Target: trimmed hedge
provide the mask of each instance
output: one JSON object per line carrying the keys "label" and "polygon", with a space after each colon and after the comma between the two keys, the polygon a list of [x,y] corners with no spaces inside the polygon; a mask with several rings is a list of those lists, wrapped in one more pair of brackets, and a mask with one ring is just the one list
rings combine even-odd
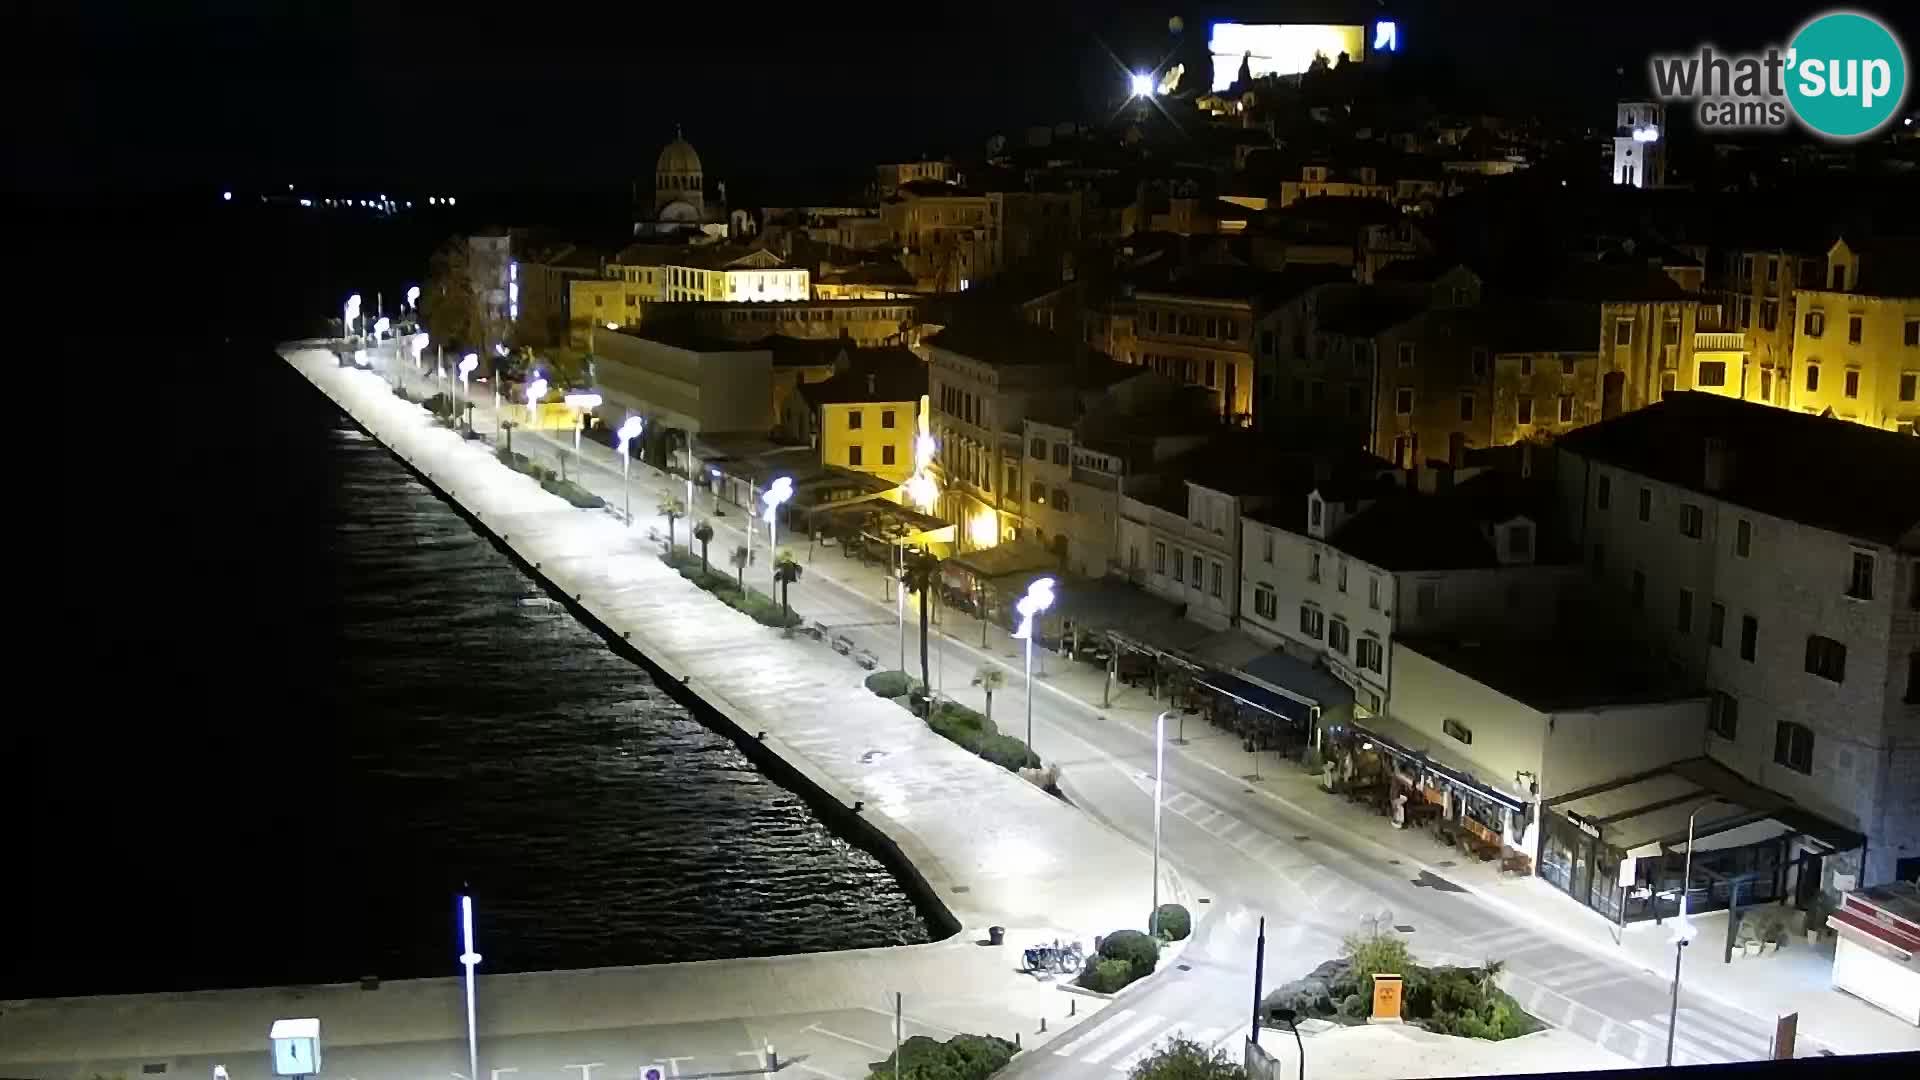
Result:
{"label": "trimmed hedge", "polygon": [[1191,932],[1191,914],[1184,906],[1174,903],[1167,903],[1159,906],[1152,924],[1159,935],[1169,941],[1178,941],[1187,938]]}
{"label": "trimmed hedge", "polygon": [[680,575],[735,609],[770,627],[785,628],[799,625],[805,620],[796,612],[784,611],[777,600],[749,587],[742,593],[739,582],[732,576],[707,568],[703,573],[701,559],[678,548],[661,554],[662,561],[675,568]]}
{"label": "trimmed hedge", "polygon": [[[901,1043],[898,1051],[900,1080],[983,1080],[1007,1065],[1019,1048],[1014,1043],[991,1036],[961,1034],[942,1042],[926,1036],[912,1036]],[[895,1056],[890,1055],[881,1061],[870,1063],[870,1080],[895,1080]]]}
{"label": "trimmed hedge", "polygon": [[1102,959],[1096,958],[1095,962],[1081,973],[1080,983],[1087,988],[1102,993],[1115,993],[1133,981],[1132,968],[1128,961],[1117,959]]}
{"label": "trimmed hedge", "polygon": [[911,687],[911,679],[903,672],[896,670],[874,672],[864,680],[865,687],[878,696],[891,699],[907,696]]}
{"label": "trimmed hedge", "polygon": [[1098,952],[1102,957],[1127,961],[1132,968],[1133,978],[1137,979],[1151,973],[1157,965],[1160,946],[1144,932],[1129,929],[1116,931],[1103,939]]}
{"label": "trimmed hedge", "polygon": [[604,500],[569,480],[564,480],[553,470],[532,462],[526,455],[509,451],[503,447],[497,449],[495,456],[499,462],[516,471],[534,478],[544,490],[562,497],[575,507],[585,509],[598,509],[605,505]]}

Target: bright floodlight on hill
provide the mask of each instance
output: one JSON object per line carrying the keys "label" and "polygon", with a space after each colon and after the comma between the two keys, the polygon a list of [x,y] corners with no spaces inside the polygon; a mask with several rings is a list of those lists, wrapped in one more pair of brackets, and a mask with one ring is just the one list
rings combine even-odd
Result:
{"label": "bright floodlight on hill", "polygon": [[1151,97],[1154,92],[1154,81],[1149,74],[1139,72],[1131,73],[1129,82],[1130,92],[1133,97]]}

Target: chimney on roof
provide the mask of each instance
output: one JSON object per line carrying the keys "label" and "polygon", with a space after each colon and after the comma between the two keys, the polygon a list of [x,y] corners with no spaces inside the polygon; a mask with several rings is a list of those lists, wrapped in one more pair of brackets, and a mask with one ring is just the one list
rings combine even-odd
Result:
{"label": "chimney on roof", "polygon": [[877,374],[869,372],[866,377],[867,383],[867,392],[870,399],[877,393]]}
{"label": "chimney on roof", "polygon": [[1731,480],[1734,469],[1734,455],[1723,438],[1709,436],[1703,440],[1703,485],[1710,492],[1722,492]]}

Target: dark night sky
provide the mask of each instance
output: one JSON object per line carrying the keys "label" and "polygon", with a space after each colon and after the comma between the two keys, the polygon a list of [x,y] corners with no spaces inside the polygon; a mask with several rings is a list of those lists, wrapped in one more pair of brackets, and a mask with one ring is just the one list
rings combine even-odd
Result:
{"label": "dark night sky", "polygon": [[[1132,63],[1157,59],[1171,44],[1166,17],[1184,15],[1188,47],[1201,48],[1210,16],[1311,20],[1317,11],[1379,12],[1373,2],[1142,6],[1056,0],[852,4],[761,12],[746,6],[637,2],[296,4],[269,0],[79,0],[25,15],[7,74],[16,182],[32,189],[152,189],[346,181],[569,188],[644,171],[679,121],[715,175],[778,175],[920,152],[970,151],[995,130],[1095,115],[1120,78],[1105,47]],[[1646,53],[1712,39],[1728,47],[1781,39],[1824,3],[1611,0],[1603,4],[1407,0],[1392,5],[1408,52],[1442,60],[1513,110],[1591,102],[1595,111],[1624,89],[1612,70],[1625,65],[1629,92],[1639,89]]]}

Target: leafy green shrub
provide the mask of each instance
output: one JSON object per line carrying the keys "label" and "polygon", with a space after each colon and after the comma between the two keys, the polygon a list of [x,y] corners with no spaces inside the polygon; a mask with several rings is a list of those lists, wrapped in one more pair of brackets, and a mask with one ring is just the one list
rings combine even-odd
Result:
{"label": "leafy green shrub", "polygon": [[1350,934],[1343,941],[1343,950],[1349,961],[1349,971],[1358,984],[1357,992],[1363,994],[1371,993],[1373,975],[1379,973],[1405,974],[1411,961],[1410,954],[1405,941],[1395,933],[1375,932],[1370,934]]}
{"label": "leafy green shrub", "polygon": [[1340,1016],[1352,1019],[1363,1019],[1369,1016],[1371,1011],[1370,1001],[1359,993],[1347,995],[1340,1003]]}
{"label": "leafy green shrub", "polygon": [[[913,1036],[902,1042],[897,1053],[901,1080],[983,1080],[1006,1065],[1017,1050],[1014,1044],[995,1037],[961,1034],[943,1042],[924,1036]],[[882,1061],[870,1063],[870,1080],[893,1080],[895,1073],[895,1057],[891,1055]]]}
{"label": "leafy green shrub", "polygon": [[1127,1076],[1127,1080],[1247,1080],[1247,1072],[1243,1066],[1229,1057],[1225,1051],[1211,1048],[1176,1034],[1153,1046],[1149,1054],[1137,1062]]}
{"label": "leafy green shrub", "polygon": [[1105,937],[1100,945],[1099,953],[1103,958],[1128,960],[1135,978],[1144,977],[1155,969],[1158,960],[1159,950],[1158,944],[1145,933],[1134,930],[1119,930]]}
{"label": "leafy green shrub", "polygon": [[1041,758],[1017,737],[1003,734],[988,735],[976,751],[981,757],[1010,771],[1040,768]]}
{"label": "leafy green shrub", "polygon": [[1131,963],[1125,959],[1098,958],[1084,968],[1079,979],[1080,984],[1088,989],[1103,993],[1115,993],[1134,980]]}
{"label": "leafy green shrub", "polygon": [[885,698],[895,698],[907,695],[911,684],[910,678],[903,671],[892,670],[875,672],[865,678],[865,685],[872,693]]}
{"label": "leafy green shrub", "polygon": [[1182,904],[1168,903],[1158,906],[1152,924],[1159,935],[1170,941],[1178,941],[1187,938],[1191,932],[1191,914]]}

